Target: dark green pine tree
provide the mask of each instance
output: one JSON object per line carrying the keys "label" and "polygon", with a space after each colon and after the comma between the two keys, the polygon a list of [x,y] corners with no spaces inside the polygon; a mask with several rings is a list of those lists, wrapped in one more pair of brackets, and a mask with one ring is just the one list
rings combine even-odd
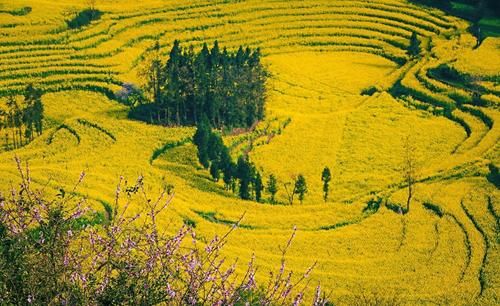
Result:
{"label": "dark green pine tree", "polygon": [[210,165],[210,169],[209,170],[211,175],[215,182],[219,181],[220,177],[220,172],[219,163],[217,160],[213,160]]}
{"label": "dark green pine tree", "polygon": [[237,177],[239,180],[239,197],[245,200],[249,200],[251,198],[250,195],[250,189],[249,187],[251,182],[252,176],[251,166],[249,162],[244,156],[240,156],[237,163]]}
{"label": "dark green pine tree", "polygon": [[254,179],[254,184],[253,182],[254,187],[255,195],[255,199],[258,203],[259,202],[261,201],[262,191],[264,187],[263,188],[262,178],[259,172],[257,170]]}
{"label": "dark green pine tree", "polygon": [[267,190],[270,194],[271,195],[270,198],[271,203],[275,204],[275,196],[278,190],[278,183],[276,178],[272,173],[269,177],[269,179],[267,185]]}
{"label": "dark green pine tree", "polygon": [[295,186],[294,190],[295,194],[297,194],[302,205],[305,195],[308,191],[308,190],[305,178],[302,174],[299,174],[295,182]]}
{"label": "dark green pine tree", "polygon": [[167,110],[165,115],[166,117],[166,123],[168,124],[170,119],[169,116],[174,116],[172,118],[177,125],[181,125],[181,109],[183,101],[181,94],[181,86],[180,71],[182,60],[182,51],[180,47],[180,42],[176,39],[170,52],[169,59],[167,62],[166,67],[165,81],[166,93],[163,107]]}
{"label": "dark green pine tree", "polygon": [[28,140],[32,140],[35,132],[39,135],[42,133],[43,107],[41,99],[41,90],[34,88],[31,84],[26,87],[24,96],[25,108],[23,114],[23,122],[25,126],[25,135]]}
{"label": "dark green pine tree", "polygon": [[211,131],[209,124],[206,118],[207,117],[203,117],[197,125],[197,129],[193,137],[193,143],[197,146],[198,150],[198,157],[200,162],[205,168],[209,167],[208,144]]}
{"label": "dark green pine tree", "polygon": [[214,133],[210,133],[207,150],[209,160],[213,162],[213,161],[217,161],[220,159],[222,150],[223,150],[224,145],[221,137],[218,135]]}
{"label": "dark green pine tree", "polygon": [[229,190],[232,185],[234,176],[235,168],[236,167],[230,156],[228,148],[224,146],[222,149],[220,157],[221,170],[223,175],[223,179],[225,186],[226,190]]}
{"label": "dark green pine tree", "polygon": [[22,112],[14,96],[9,94],[6,104],[8,108],[7,119],[7,127],[11,128],[12,134],[12,142],[14,149],[22,145],[22,138],[20,137],[22,134],[21,130],[22,128],[22,123],[21,116]]}
{"label": "dark green pine tree", "polygon": [[325,167],[322,173],[321,179],[323,183],[323,198],[325,202],[328,200],[329,192],[329,184],[331,180],[331,173],[329,168],[327,167]]}
{"label": "dark green pine tree", "polygon": [[412,35],[410,39],[410,43],[408,48],[407,53],[410,57],[418,57],[420,53],[420,40],[419,40],[416,32],[412,32]]}
{"label": "dark green pine tree", "polygon": [[152,60],[151,64],[150,71],[149,87],[152,88],[154,101],[157,105],[161,103],[161,86],[164,81],[164,76],[162,70],[162,66],[160,58],[158,56],[160,52],[160,44],[157,40],[154,47],[155,56]]}
{"label": "dark green pine tree", "polygon": [[35,128],[35,101],[40,99],[38,91],[34,88],[32,84],[29,84],[26,88],[24,94],[24,101],[25,107],[22,114],[22,121],[25,127],[24,134],[27,141],[32,141]]}
{"label": "dark green pine tree", "polygon": [[41,93],[38,89],[37,93],[36,98],[33,105],[34,113],[33,111],[34,117],[35,130],[37,134],[37,135],[41,135],[43,131],[44,108],[41,98]]}

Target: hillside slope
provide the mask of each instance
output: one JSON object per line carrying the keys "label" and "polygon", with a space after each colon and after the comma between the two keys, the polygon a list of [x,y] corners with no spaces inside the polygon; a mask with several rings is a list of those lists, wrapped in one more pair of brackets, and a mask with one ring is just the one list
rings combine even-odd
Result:
{"label": "hillside slope", "polygon": [[[477,49],[465,21],[400,0],[240,1],[202,1],[154,0],[137,2],[98,0],[98,8],[104,12],[102,18],[81,29],[67,30],[64,12],[85,9],[85,1],[0,0],[0,108],[5,104],[7,93],[19,93],[30,82],[44,90],[45,132],[28,145],[15,150],[0,149],[0,190],[5,192],[17,177],[13,156],[29,162],[34,182],[51,190],[70,189],[82,170],[88,174],[79,191],[98,210],[103,202],[112,202],[120,175],[132,182],[142,174],[152,195],[164,184],[175,185],[175,201],[160,223],[171,232],[187,221],[196,223],[197,237],[202,243],[225,231],[244,213],[243,226],[231,236],[225,252],[230,259],[238,257],[241,264],[255,254],[262,280],[268,270],[280,263],[280,248],[296,225],[298,232],[288,256],[287,267],[299,273],[317,261],[313,276],[338,304],[350,304],[361,295],[400,300],[410,304],[498,304],[500,284],[499,229],[499,190],[486,179],[489,163],[500,165],[500,138],[499,39],[489,38]],[[165,128],[127,119],[128,109],[111,98],[124,82],[139,83],[137,72],[140,62],[157,39],[166,55],[175,38],[199,48],[205,41],[234,49],[241,45],[261,48],[270,73],[266,119],[251,132],[224,138],[235,156],[251,147],[250,156],[266,178],[274,173],[280,181],[279,205],[242,201],[213,181],[197,162],[195,146],[190,143],[194,127]],[[385,205],[406,203],[402,171],[404,138],[411,134],[419,165],[419,179],[409,214],[399,215]],[[309,192],[303,204],[286,205],[283,183],[299,172],[308,180]],[[332,169],[331,195],[327,204],[322,201],[321,170],[327,165]],[[424,50],[417,60],[405,54],[412,32],[418,33]],[[453,68],[464,80],[445,78],[438,67]],[[369,200],[383,197],[380,209],[366,210]],[[9,12],[29,6],[33,11],[19,17]],[[377,91],[371,96],[360,94],[372,85]]]}

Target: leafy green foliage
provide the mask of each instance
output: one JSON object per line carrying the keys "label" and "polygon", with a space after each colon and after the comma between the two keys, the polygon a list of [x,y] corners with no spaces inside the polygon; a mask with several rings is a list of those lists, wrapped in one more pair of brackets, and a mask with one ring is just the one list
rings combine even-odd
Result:
{"label": "leafy green foliage", "polygon": [[412,35],[410,39],[410,44],[407,51],[408,55],[412,57],[416,57],[419,56],[421,50],[420,49],[420,40],[419,40],[417,35],[416,32],[412,32]]}
{"label": "leafy green foliage", "polygon": [[331,173],[329,168],[327,167],[325,167],[322,173],[321,179],[323,183],[323,198],[325,202],[327,201],[329,193],[329,184],[331,180]]}
{"label": "leafy green foliage", "polygon": [[305,177],[301,174],[299,174],[295,182],[295,186],[294,191],[296,195],[297,193],[300,202],[302,203],[305,197],[305,195],[308,191],[307,185]]}
{"label": "leafy green foliage", "polygon": [[96,9],[90,9],[90,8],[79,12],[79,13],[70,20],[66,20],[67,26],[71,29],[76,29],[89,25],[92,21],[97,20],[99,20],[103,14],[104,13]]}
{"label": "leafy green foliage", "polygon": [[490,163],[489,166],[489,173],[487,176],[488,181],[495,185],[499,190],[500,188],[500,173],[498,167],[492,163]]}
{"label": "leafy green foliage", "polygon": [[267,185],[267,188],[266,188],[270,195],[270,200],[272,204],[276,203],[276,201],[275,197],[278,190],[279,189],[277,179],[275,175],[271,174],[269,177]]}
{"label": "leafy green foliage", "polygon": [[[184,50],[180,45],[180,41],[175,40],[166,64],[162,66],[160,58],[156,57],[149,63],[143,77],[146,87],[153,99],[152,103],[142,104],[131,110],[130,117],[155,123],[169,125],[189,125],[198,124],[205,115],[210,126],[217,127],[248,127],[264,117],[265,85],[267,74],[260,61],[261,55],[259,49],[253,50],[241,47],[234,53],[225,49],[221,51],[216,40],[211,50],[205,43],[199,52],[195,52],[192,46]],[[159,44],[157,43],[154,50],[159,53]]]}
{"label": "leafy green foliage", "polygon": [[7,102],[7,110],[5,111],[0,110],[0,131],[6,128],[5,147],[8,149],[13,149],[18,148],[34,139],[35,134],[39,136],[43,131],[44,108],[41,98],[43,93],[38,89],[29,84],[24,91],[24,104],[19,104],[14,96],[9,96]]}

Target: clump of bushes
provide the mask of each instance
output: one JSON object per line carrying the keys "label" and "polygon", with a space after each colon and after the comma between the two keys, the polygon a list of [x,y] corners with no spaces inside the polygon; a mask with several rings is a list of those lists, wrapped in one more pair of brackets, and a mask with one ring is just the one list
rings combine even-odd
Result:
{"label": "clump of bushes", "polygon": [[29,14],[32,10],[32,8],[28,6],[27,6],[11,11],[10,10],[10,14],[16,16],[24,16]]}
{"label": "clump of bushes", "polygon": [[76,29],[89,25],[92,21],[100,19],[103,13],[103,12],[100,11],[96,9],[90,9],[90,8],[79,12],[79,13],[70,20],[66,20],[67,26],[71,29]]}
{"label": "clump of bushes", "polygon": [[424,208],[425,208],[430,211],[437,215],[439,218],[443,217],[444,213],[440,207],[439,206],[429,202],[424,202],[423,204]]}
{"label": "clump of bushes", "polygon": [[382,198],[378,197],[374,197],[368,201],[367,206],[363,209],[363,213],[368,213],[368,214],[372,213],[376,213],[379,209],[382,202]]}
{"label": "clump of bushes", "polygon": [[490,182],[498,188],[500,188],[500,175],[498,167],[492,163],[490,163],[489,166],[489,173],[487,176],[488,181]]}
{"label": "clump of bushes", "polygon": [[385,204],[386,208],[398,214],[404,215],[408,213],[408,209],[407,208],[402,206],[399,204],[393,203],[387,200]]}
{"label": "clump of bushes", "polygon": [[[175,196],[167,186],[158,197],[151,198],[146,194],[141,176],[133,185],[121,179],[116,190],[114,206],[107,204],[102,212],[96,213],[87,207],[85,200],[78,196],[77,187],[84,179],[85,173],[81,174],[77,184],[70,190],[60,189],[56,196],[48,196],[46,191],[32,188],[28,165],[24,171],[22,163],[16,159],[21,182],[17,187],[0,196],[0,301],[7,305],[56,305],[151,305],[155,304],[178,305],[288,305],[301,303],[311,267],[304,275],[291,279],[292,273],[285,270],[285,255],[296,231],[282,250],[281,267],[277,273],[271,274],[268,285],[259,286],[255,280],[256,268],[254,261],[250,261],[245,273],[239,276],[235,272],[235,263],[226,262],[221,253],[228,235],[237,228],[239,221],[222,237],[216,236],[208,243],[198,240],[191,221],[172,235],[166,235],[157,226],[157,220]],[[142,211],[134,215],[126,210],[131,202],[138,199],[142,201]],[[326,305],[326,301],[318,286],[313,301],[314,305]]]}
{"label": "clump of bushes", "polygon": [[361,91],[361,95],[367,96],[371,96],[377,92],[378,92],[378,91],[377,87],[373,86],[370,86],[366,88]]}

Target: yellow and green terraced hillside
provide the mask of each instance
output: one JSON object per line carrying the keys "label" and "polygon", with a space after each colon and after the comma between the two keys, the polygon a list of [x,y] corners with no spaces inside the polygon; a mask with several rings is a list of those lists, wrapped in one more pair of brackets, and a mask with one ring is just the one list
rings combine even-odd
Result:
{"label": "yellow and green terraced hillside", "polygon": [[[287,256],[286,267],[300,274],[317,261],[311,276],[313,285],[319,282],[335,304],[356,304],[363,295],[410,305],[498,305],[500,301],[500,190],[488,180],[491,165],[500,166],[500,38],[488,37],[479,46],[467,29],[470,23],[436,9],[416,5],[403,0],[225,0],[210,1],[150,0],[146,1],[98,0],[96,6],[104,13],[101,18],[80,29],[68,30],[65,21],[69,12],[86,9],[88,1],[0,0],[0,108],[5,107],[8,94],[20,95],[29,82],[44,91],[42,99],[45,108],[44,131],[30,143],[14,150],[7,150],[3,139],[5,131],[0,132],[0,191],[5,192],[20,179],[13,157],[29,162],[33,182],[56,192],[61,188],[71,189],[83,170],[87,176],[77,191],[99,210],[102,202],[113,202],[115,188],[121,176],[131,181],[143,174],[149,192],[156,195],[164,184],[175,185],[175,199],[159,222],[166,231],[175,232],[187,220],[196,224],[197,237],[201,243],[226,232],[244,214],[240,227],[231,234],[223,252],[229,259],[239,258],[241,270],[254,253],[259,267],[257,278],[265,282],[269,271],[280,265],[280,246],[286,242],[295,225],[298,231]],[[279,179],[278,204],[243,201],[210,178],[210,173],[199,165],[195,146],[191,142],[195,127],[162,127],[128,119],[128,107],[112,99],[123,83],[142,84],[137,72],[157,40],[166,59],[174,39],[198,50],[206,42],[236,50],[240,45],[260,48],[268,74],[265,118],[252,131],[223,137],[234,158],[246,151],[266,180],[272,173]],[[406,204],[407,190],[402,172],[406,136],[411,135],[418,168],[417,181],[409,213],[402,215],[388,208]],[[310,189],[303,203],[288,205],[283,184],[298,173],[304,174]],[[321,172],[326,165],[333,171],[329,201],[323,202]],[[413,32],[421,39],[422,53],[417,59],[406,53]],[[469,82],[459,83],[444,77],[442,67],[468,77]],[[365,209],[371,199],[384,199],[378,210]],[[10,14],[24,7],[33,8],[28,14]],[[371,87],[373,95],[362,94]],[[139,202],[131,210],[140,211]]]}

